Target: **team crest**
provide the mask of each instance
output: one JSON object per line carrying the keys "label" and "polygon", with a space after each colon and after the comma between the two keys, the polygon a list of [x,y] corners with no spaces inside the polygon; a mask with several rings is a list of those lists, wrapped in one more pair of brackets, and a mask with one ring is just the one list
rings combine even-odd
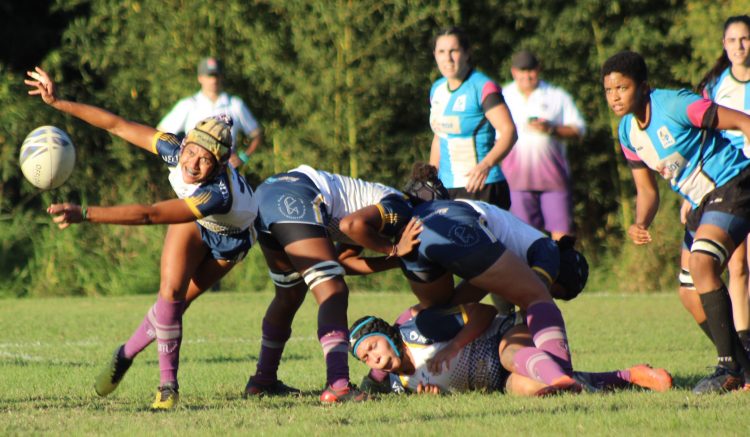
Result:
{"label": "team crest", "polygon": [[658,129],[657,134],[661,144],[665,148],[673,146],[676,142],[672,134],[671,134],[666,126],[662,126],[662,127]]}
{"label": "team crest", "polygon": [[457,97],[452,108],[453,112],[461,112],[465,111],[466,107],[466,95],[462,95]]}
{"label": "team crest", "polygon": [[278,209],[284,217],[292,219],[298,219],[304,216],[306,211],[306,206],[302,199],[291,195],[282,195],[277,202]]}
{"label": "team crest", "polygon": [[466,247],[470,247],[476,245],[479,240],[479,236],[477,231],[474,227],[461,224],[452,227],[448,233],[448,237],[451,241],[460,246]]}

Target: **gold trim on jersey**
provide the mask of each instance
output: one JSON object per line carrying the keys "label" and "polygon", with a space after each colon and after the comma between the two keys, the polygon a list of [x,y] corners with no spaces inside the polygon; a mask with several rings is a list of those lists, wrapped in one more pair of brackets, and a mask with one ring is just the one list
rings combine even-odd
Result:
{"label": "gold trim on jersey", "polygon": [[554,283],[554,280],[548,272],[542,268],[538,266],[534,266],[530,268],[540,275],[544,277],[543,278],[547,280],[547,284],[548,286]]}
{"label": "gold trim on jersey", "polygon": [[153,135],[151,142],[151,152],[156,155],[158,152],[157,148],[157,144],[162,134],[162,132],[158,131]]}
{"label": "gold trim on jersey", "polygon": [[198,208],[198,206],[202,205],[208,202],[211,196],[211,192],[206,192],[196,196],[188,197],[184,199],[191,210],[198,219],[204,218],[203,214],[202,214]]}
{"label": "gold trim on jersey", "polygon": [[375,206],[378,210],[380,214],[381,218],[381,224],[379,229],[377,231],[382,232],[386,224],[386,215],[385,211],[383,207],[380,203],[376,204],[375,205]]}

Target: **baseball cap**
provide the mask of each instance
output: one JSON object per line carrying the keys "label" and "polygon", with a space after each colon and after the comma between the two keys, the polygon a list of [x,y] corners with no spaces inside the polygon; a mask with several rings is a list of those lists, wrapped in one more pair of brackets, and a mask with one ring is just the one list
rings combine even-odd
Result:
{"label": "baseball cap", "polygon": [[537,57],[531,52],[527,50],[522,50],[513,55],[511,62],[511,66],[518,69],[527,70],[536,69],[539,65],[539,61]]}
{"label": "baseball cap", "polygon": [[220,61],[213,57],[208,57],[201,60],[198,66],[198,75],[221,75],[223,69]]}

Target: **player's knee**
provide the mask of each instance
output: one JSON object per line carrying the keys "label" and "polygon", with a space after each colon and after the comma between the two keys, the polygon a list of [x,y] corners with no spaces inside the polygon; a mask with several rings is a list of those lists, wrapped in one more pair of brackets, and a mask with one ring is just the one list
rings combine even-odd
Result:
{"label": "player's knee", "polygon": [[336,278],[343,278],[345,271],[343,267],[336,261],[322,261],[305,270],[302,274],[305,282],[310,289],[312,289],[321,284]]}
{"label": "player's knee", "polygon": [[272,281],[277,287],[286,289],[294,287],[302,283],[303,281],[302,275],[297,272],[292,270],[288,271],[280,272],[274,272],[273,270],[269,270],[269,275]]}
{"label": "player's knee", "polygon": [[689,268],[693,278],[698,277],[702,277],[706,275],[717,274],[728,258],[729,253],[726,247],[721,242],[714,240],[705,238],[701,238],[695,240],[691,248],[691,252],[689,264]]}
{"label": "player's knee", "polygon": [[693,281],[692,276],[689,270],[682,267],[678,276],[680,290],[682,293],[682,289],[695,291],[695,286]]}

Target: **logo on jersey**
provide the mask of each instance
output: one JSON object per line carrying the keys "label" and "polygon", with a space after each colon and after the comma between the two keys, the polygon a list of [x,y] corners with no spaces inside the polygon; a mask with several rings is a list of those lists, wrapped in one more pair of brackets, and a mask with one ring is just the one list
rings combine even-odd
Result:
{"label": "logo on jersey", "polygon": [[676,142],[672,134],[671,134],[666,126],[662,126],[662,127],[658,129],[657,134],[660,142],[664,148],[672,147]]}
{"label": "logo on jersey", "polygon": [[306,207],[305,203],[301,198],[290,195],[283,195],[278,200],[277,205],[279,210],[283,216],[292,219],[298,219],[304,216],[306,212]]}
{"label": "logo on jersey", "polygon": [[452,108],[453,112],[461,112],[465,111],[466,107],[466,95],[462,95],[457,97]]}
{"label": "logo on jersey", "polygon": [[479,235],[476,229],[472,226],[460,224],[452,227],[449,231],[447,237],[454,243],[460,246],[469,247],[476,245],[479,241]]}

